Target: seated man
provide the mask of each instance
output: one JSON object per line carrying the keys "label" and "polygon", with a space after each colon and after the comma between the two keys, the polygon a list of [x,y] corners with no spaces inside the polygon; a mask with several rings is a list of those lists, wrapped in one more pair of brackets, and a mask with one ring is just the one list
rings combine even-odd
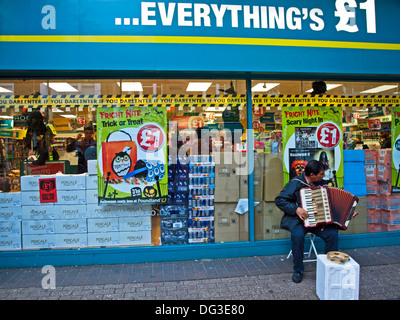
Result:
{"label": "seated man", "polygon": [[[312,160],[306,165],[305,170],[301,175],[290,180],[275,199],[275,203],[279,209],[285,212],[281,220],[281,228],[291,232],[291,242],[294,266],[294,273],[292,278],[293,282],[298,283],[302,281],[304,269],[303,261],[304,249],[305,235],[310,232],[322,238],[325,243],[325,253],[338,250],[338,232],[335,225],[331,224],[309,228],[304,228],[304,221],[308,216],[307,211],[301,207],[300,193],[300,189],[307,187],[315,187],[327,184],[328,181],[323,180],[326,168],[324,164],[316,160]],[[353,218],[358,214],[355,212]]]}

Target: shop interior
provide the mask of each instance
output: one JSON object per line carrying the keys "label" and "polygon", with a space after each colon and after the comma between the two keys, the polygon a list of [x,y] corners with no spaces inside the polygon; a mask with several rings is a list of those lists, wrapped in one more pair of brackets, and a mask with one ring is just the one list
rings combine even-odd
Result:
{"label": "shop interior", "polygon": [[[122,95],[135,95],[139,97],[180,95],[185,96],[242,96],[246,99],[246,80],[224,79],[197,80],[189,79],[65,79],[19,80],[12,79],[0,81],[0,168],[2,192],[21,192],[21,176],[31,174],[26,165],[35,158],[35,147],[41,140],[49,150],[50,163],[53,149],[58,153],[58,161],[68,161],[67,174],[77,174],[78,158],[77,152],[68,150],[68,145],[82,133],[86,124],[91,123],[94,127],[94,139],[96,139],[96,111],[99,106],[90,103],[90,97],[102,95],[110,98]],[[248,146],[246,137],[247,119],[247,106],[245,102],[237,105],[205,104],[190,103],[186,106],[167,105],[168,123],[179,122],[178,126],[169,126],[169,136],[176,127],[182,144],[189,143],[192,135],[199,128],[220,131],[226,129],[242,131],[240,142],[220,136],[211,139],[210,154],[214,156],[228,151],[245,153],[252,149],[254,153],[254,199],[257,204],[254,209],[254,237],[255,241],[289,238],[289,233],[279,228],[281,213],[274,204],[274,198],[283,187],[282,146],[282,117],[280,108],[253,106],[253,147]],[[237,213],[238,199],[248,199],[248,176],[227,175],[226,171],[233,170],[227,161],[222,161],[209,171],[214,173],[212,196],[202,213],[180,213],[176,204],[159,205],[139,209],[152,212],[151,219],[143,231],[149,232],[151,238],[147,242],[136,245],[168,245],[249,241],[249,218],[247,212]],[[391,123],[391,108],[367,107],[348,107],[343,113],[343,149],[380,149],[384,132],[390,133]],[[381,95],[386,96],[398,96],[400,92],[400,83],[379,82],[325,81],[327,86],[325,94],[339,96]],[[269,95],[302,95],[313,94],[312,81],[252,80],[252,96]],[[23,102],[30,97],[55,97],[64,95],[71,96],[71,104],[36,105]],[[40,111],[47,130],[38,136],[29,133],[29,115],[35,110]],[[366,214],[343,233],[368,233]],[[190,203],[186,197],[182,205],[202,208],[203,203]],[[5,99],[11,96],[16,100],[15,105],[4,104]],[[85,104],[73,102],[79,97],[85,97],[89,102]]]}

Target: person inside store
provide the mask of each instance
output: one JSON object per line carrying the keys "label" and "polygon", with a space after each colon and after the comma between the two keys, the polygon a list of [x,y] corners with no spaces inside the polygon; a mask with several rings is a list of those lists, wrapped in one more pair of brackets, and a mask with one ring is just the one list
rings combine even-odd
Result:
{"label": "person inside store", "polygon": [[380,138],[381,149],[390,149],[391,147],[391,139],[390,132],[386,130],[380,132]]}
{"label": "person inside store", "polygon": [[53,146],[47,147],[45,143],[42,139],[38,139],[36,146],[34,148],[33,147],[34,155],[32,155],[28,156],[28,160],[32,159],[36,159],[31,163],[34,165],[43,165],[48,161],[55,161],[59,160],[59,155],[57,151]]}
{"label": "person inside store", "polygon": [[313,91],[312,90],[311,95],[320,95],[325,94],[327,90],[327,86],[325,82],[323,81],[315,81],[312,83],[312,87]]}
{"label": "person inside store", "polygon": [[[323,179],[325,175],[326,166],[322,162],[315,160],[311,160],[306,166],[304,171],[300,176],[292,178],[285,186],[275,199],[275,203],[278,208],[282,210],[284,214],[281,220],[281,228],[291,232],[291,245],[293,257],[293,272],[292,281],[298,283],[302,281],[304,269],[303,259],[305,238],[306,234],[310,232],[323,239],[325,243],[325,253],[338,250],[338,231],[335,225],[331,224],[309,228],[305,228],[304,221],[308,216],[307,211],[301,207],[300,189],[307,187],[315,188],[319,186],[326,185],[328,181]],[[353,218],[359,213],[355,212],[352,217]]]}
{"label": "person inside store", "polygon": [[94,132],[94,128],[92,122],[85,124],[83,132],[83,138],[82,133],[78,133],[77,138],[67,145],[66,151],[69,152],[76,150],[78,155],[78,172],[81,173],[87,172],[87,161],[97,159],[96,141],[93,137]]}

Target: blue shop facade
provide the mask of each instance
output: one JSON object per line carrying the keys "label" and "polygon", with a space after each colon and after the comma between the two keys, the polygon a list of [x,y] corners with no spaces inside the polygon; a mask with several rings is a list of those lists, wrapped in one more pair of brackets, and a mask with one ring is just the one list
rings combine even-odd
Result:
{"label": "blue shop facade", "polygon": [[[147,1],[108,0],[37,1],[19,0],[11,2],[0,0],[0,169],[2,174],[0,200],[0,267],[17,267],[107,264],[222,258],[261,255],[287,254],[290,250],[290,234],[279,227],[282,214],[273,201],[289,179],[301,173],[308,161],[318,159],[327,163],[326,177],[334,186],[347,190],[359,198],[358,215],[340,235],[339,250],[400,244],[400,196],[398,192],[397,125],[400,112],[400,37],[397,24],[400,3],[395,0],[284,1],[234,0],[224,3],[206,0],[199,3],[190,0],[157,2]],[[70,149],[71,142],[82,140],[88,125],[93,126],[93,145]],[[32,164],[40,147],[48,152],[47,162],[40,165]],[[386,134],[391,135],[391,149],[383,149],[381,144]],[[130,161],[124,174],[119,174],[117,161]],[[83,173],[79,168],[79,153],[85,158],[87,165]],[[120,141],[130,142],[118,151]],[[323,250],[323,243],[316,240],[317,249]]]}

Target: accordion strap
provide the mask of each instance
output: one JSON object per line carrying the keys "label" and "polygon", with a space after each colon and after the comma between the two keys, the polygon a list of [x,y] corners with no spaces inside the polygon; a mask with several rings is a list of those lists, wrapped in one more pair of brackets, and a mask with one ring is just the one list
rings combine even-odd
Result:
{"label": "accordion strap", "polygon": [[306,186],[311,188],[311,185],[297,178],[294,178],[292,179],[300,182]]}

